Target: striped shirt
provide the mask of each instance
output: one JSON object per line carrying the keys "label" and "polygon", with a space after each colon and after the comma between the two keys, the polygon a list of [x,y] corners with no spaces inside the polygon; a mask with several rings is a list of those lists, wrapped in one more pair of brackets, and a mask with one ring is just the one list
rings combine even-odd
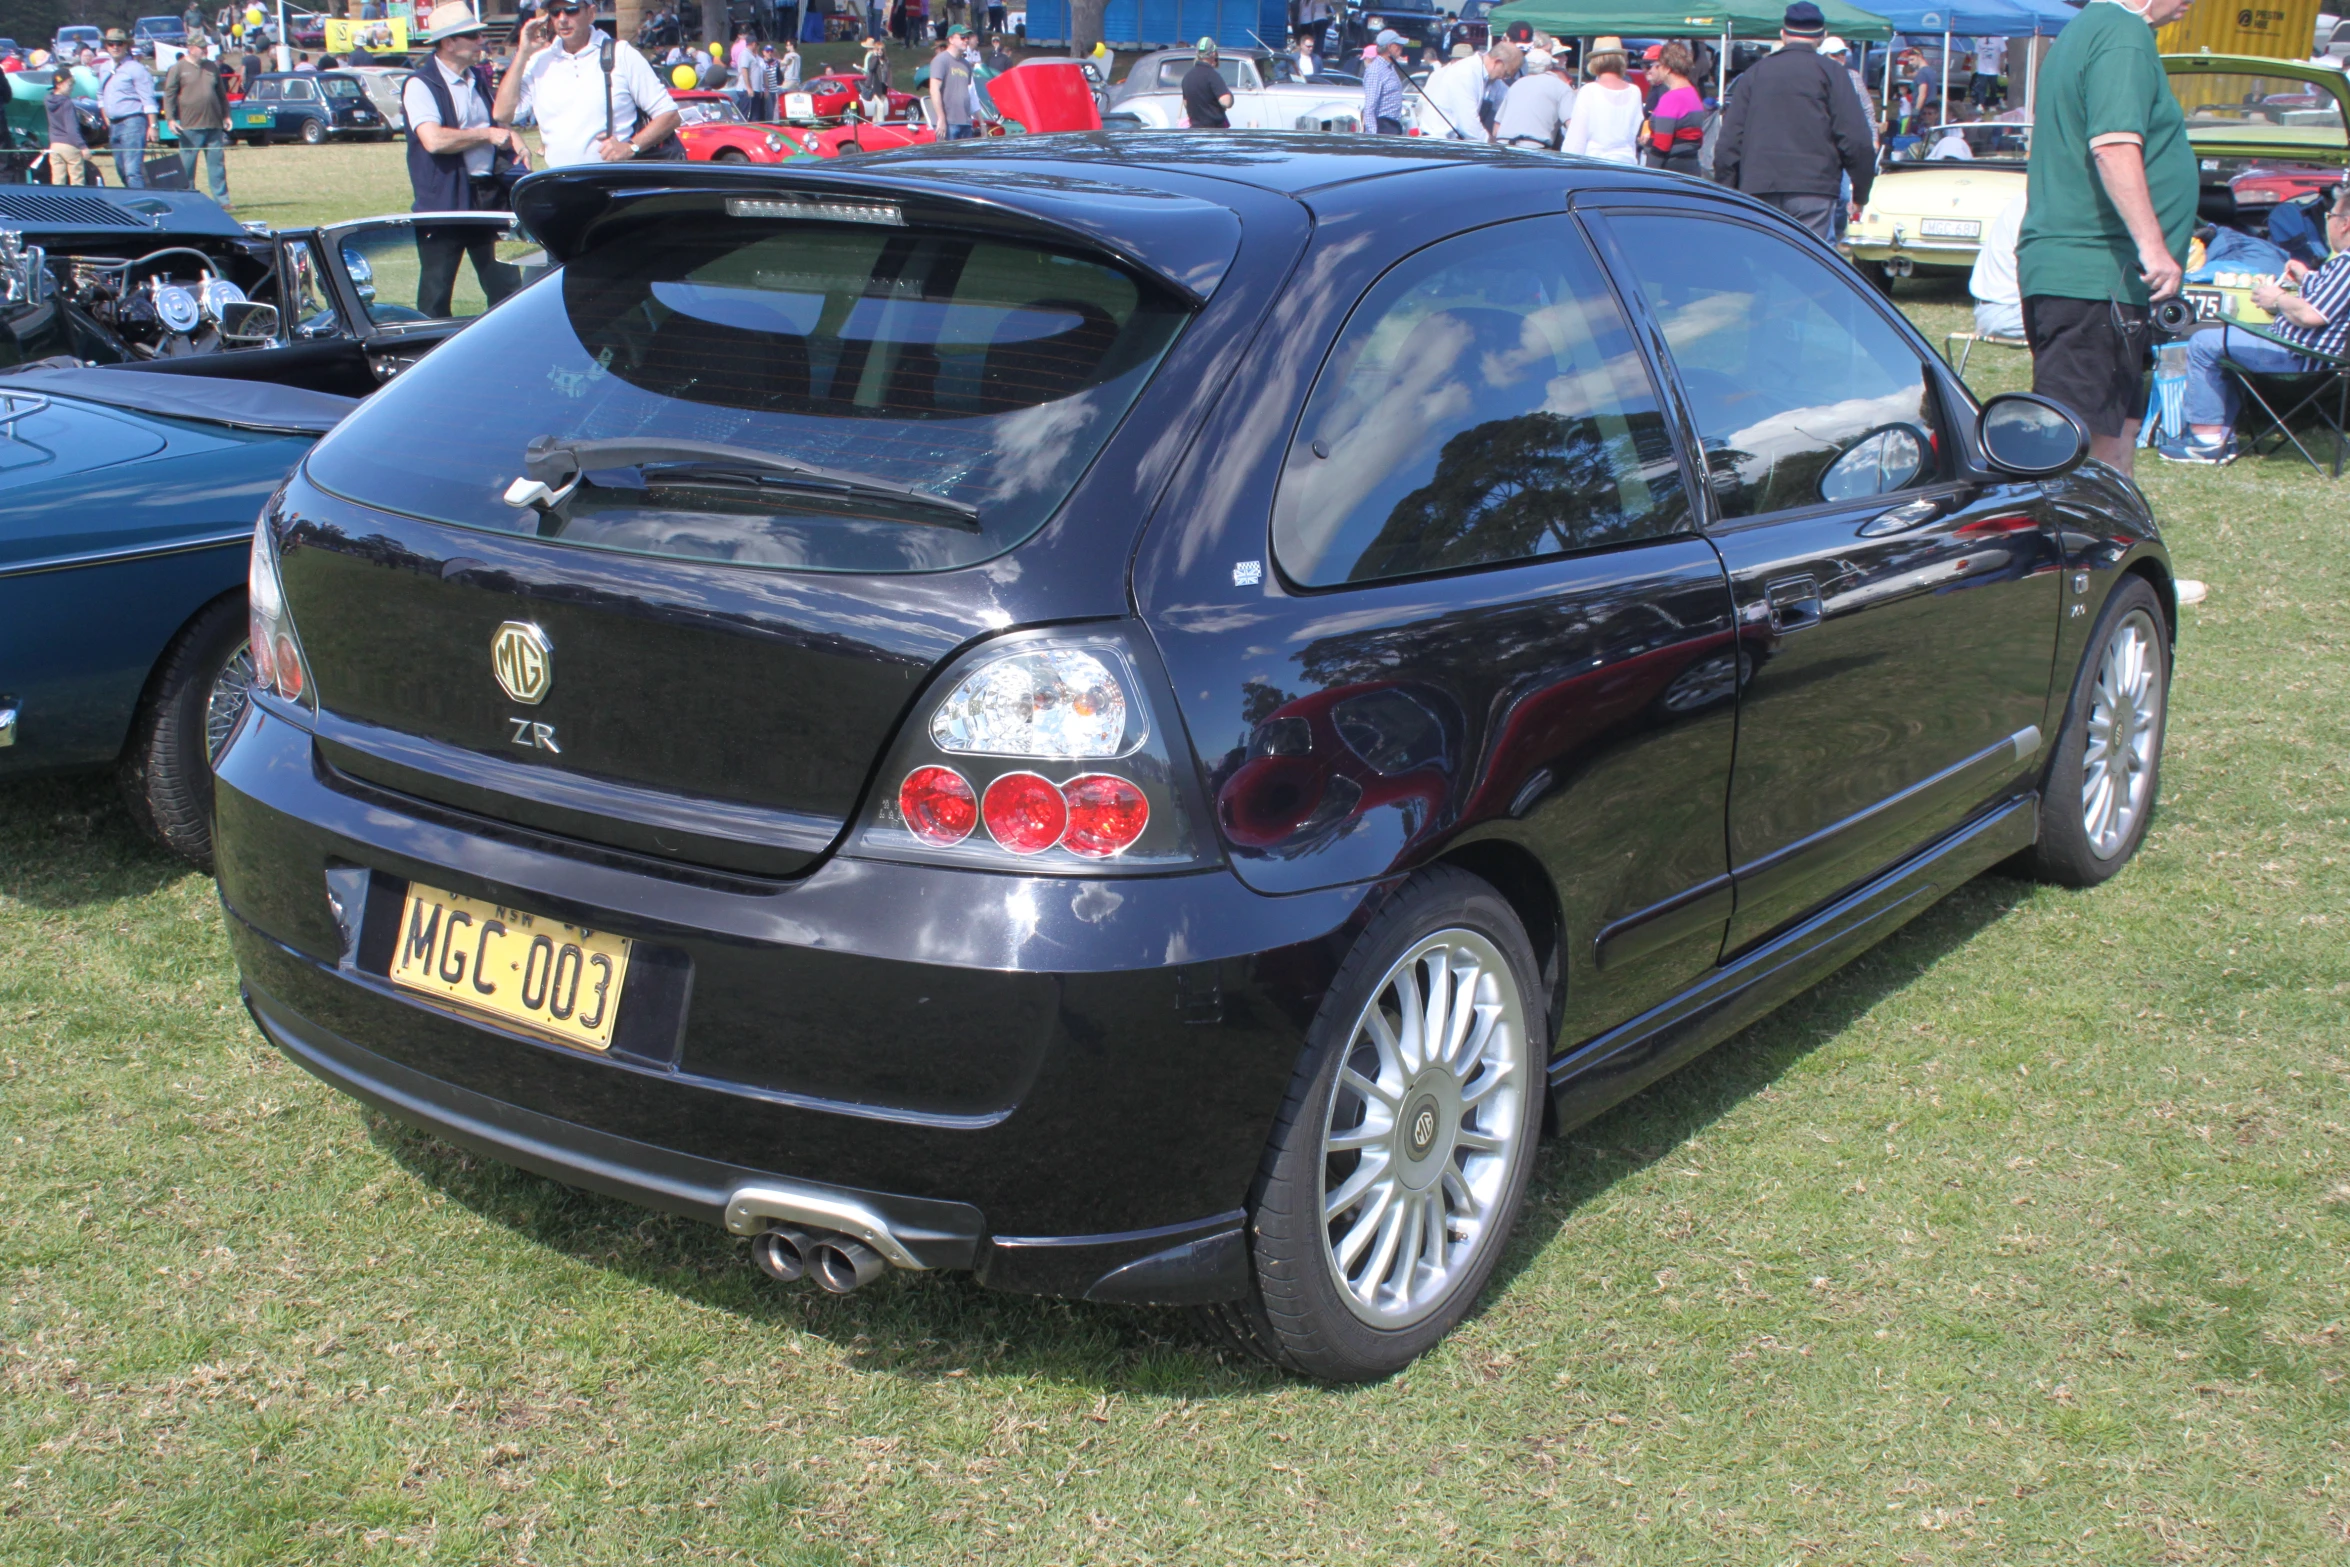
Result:
{"label": "striped shirt", "polygon": [[2300,293],[2302,300],[2324,314],[2327,322],[2321,327],[2300,326],[2279,312],[2272,329],[2277,337],[2331,356],[2342,356],[2350,342],[2350,249],[2334,253],[2319,269],[2302,278]]}

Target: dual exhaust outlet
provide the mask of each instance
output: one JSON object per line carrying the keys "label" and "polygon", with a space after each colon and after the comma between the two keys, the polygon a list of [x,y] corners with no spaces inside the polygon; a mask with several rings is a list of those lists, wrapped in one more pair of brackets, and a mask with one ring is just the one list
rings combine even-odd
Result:
{"label": "dual exhaust outlet", "polygon": [[877,1279],[891,1264],[877,1251],[854,1237],[783,1226],[764,1230],[752,1239],[752,1256],[759,1269],[780,1282],[793,1284],[808,1276],[827,1292],[843,1296]]}
{"label": "dual exhaust outlet", "polygon": [[877,1209],[852,1193],[772,1177],[758,1184],[738,1187],[729,1194],[724,1217],[726,1228],[751,1240],[753,1259],[761,1270],[779,1282],[794,1283],[810,1277],[827,1292],[844,1295],[869,1284],[890,1268],[920,1269],[925,1266]]}

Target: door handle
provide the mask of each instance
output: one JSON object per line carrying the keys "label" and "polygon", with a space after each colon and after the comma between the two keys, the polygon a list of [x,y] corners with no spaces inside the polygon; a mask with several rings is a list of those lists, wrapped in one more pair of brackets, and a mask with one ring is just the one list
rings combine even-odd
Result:
{"label": "door handle", "polygon": [[1804,575],[1774,580],[1764,586],[1772,628],[1782,634],[1788,634],[1819,624],[1823,613],[1820,587],[1813,576]]}
{"label": "door handle", "polygon": [[1942,502],[1931,499],[1920,499],[1887,511],[1861,527],[1857,532],[1861,538],[1876,538],[1898,533],[1932,520],[1942,513]]}

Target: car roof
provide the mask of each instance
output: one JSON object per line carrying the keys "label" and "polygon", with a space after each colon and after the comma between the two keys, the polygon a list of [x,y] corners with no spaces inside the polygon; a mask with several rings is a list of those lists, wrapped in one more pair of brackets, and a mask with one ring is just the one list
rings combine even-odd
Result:
{"label": "car roof", "polygon": [[[1118,183],[1120,170],[1158,170],[1200,179],[1237,183],[1291,197],[1361,180],[1395,177],[1442,165],[1520,168],[1571,188],[1581,184],[1609,184],[1642,172],[1627,166],[1439,138],[1371,138],[1358,135],[1268,131],[1167,133],[1160,131],[1101,131],[1002,139],[913,148],[866,155],[856,165],[904,170],[928,164],[950,178],[989,163],[1041,174],[1040,164],[1059,164],[1088,179]],[[1686,180],[1654,175],[1646,182],[1670,189],[1686,189]]]}

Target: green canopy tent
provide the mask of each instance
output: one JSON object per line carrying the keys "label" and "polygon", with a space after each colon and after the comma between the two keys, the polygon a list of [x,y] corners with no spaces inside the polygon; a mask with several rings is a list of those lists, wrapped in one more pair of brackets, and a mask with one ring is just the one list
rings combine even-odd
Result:
{"label": "green canopy tent", "polygon": [[[1536,29],[1562,38],[1603,36],[1662,37],[1720,36],[1719,77],[1725,79],[1732,38],[1777,38],[1783,21],[1786,0],[1737,0],[1726,6],[1711,9],[1702,2],[1675,4],[1661,0],[1511,0],[1488,13],[1496,31],[1521,20]],[[1824,16],[1828,32],[1850,39],[1873,41],[1889,39],[1894,31],[1889,21],[1840,0],[1815,0]]]}

